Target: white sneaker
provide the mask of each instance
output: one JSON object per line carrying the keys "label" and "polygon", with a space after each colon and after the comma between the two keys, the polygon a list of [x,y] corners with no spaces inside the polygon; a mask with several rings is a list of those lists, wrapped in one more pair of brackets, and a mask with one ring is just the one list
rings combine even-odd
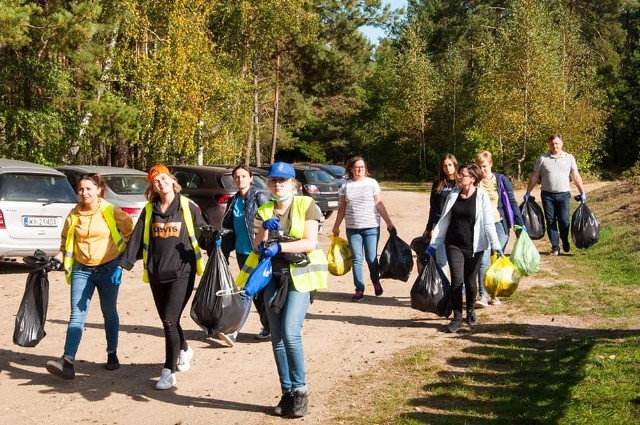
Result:
{"label": "white sneaker", "polygon": [[230,334],[226,334],[222,332],[218,334],[218,339],[220,340],[230,347],[232,347],[235,345],[236,339],[238,333],[234,332]]}
{"label": "white sneaker", "polygon": [[497,297],[493,297],[489,303],[495,306],[500,305],[503,303]]}
{"label": "white sneaker", "polygon": [[190,370],[191,366],[190,362],[194,355],[194,350],[190,347],[185,351],[180,349],[180,352],[177,364],[177,370],[181,372],[185,372]]}
{"label": "white sneaker", "polygon": [[160,377],[155,386],[156,390],[163,390],[170,389],[175,386],[177,382],[175,374],[171,372],[171,370],[167,368],[163,368]]}
{"label": "white sneaker", "polygon": [[483,296],[475,302],[475,308],[478,309],[484,308],[489,306],[488,305],[487,298],[484,296]]}

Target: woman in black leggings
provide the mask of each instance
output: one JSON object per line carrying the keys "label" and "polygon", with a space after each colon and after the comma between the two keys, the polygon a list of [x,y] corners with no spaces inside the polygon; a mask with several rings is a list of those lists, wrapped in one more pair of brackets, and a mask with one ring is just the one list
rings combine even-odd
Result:
{"label": "woman in black leggings", "polygon": [[477,187],[482,175],[480,168],[475,164],[460,166],[457,175],[457,186],[448,197],[441,217],[432,232],[431,244],[427,250],[426,255],[433,255],[439,245],[444,243],[451,274],[451,301],[454,317],[447,327],[447,331],[453,333],[458,331],[462,325],[462,309],[463,305],[462,288],[466,289],[467,323],[471,326],[477,324],[477,320],[474,307],[477,290],[476,280],[483,252],[490,247],[501,256],[502,252],[495,228],[490,201],[487,192]]}
{"label": "woman in black leggings", "polygon": [[173,388],[177,383],[175,375],[176,370],[184,372],[190,369],[190,362],[193,356],[193,350],[186,342],[180,323],[180,318],[193,290],[196,274],[201,275],[204,269],[202,253],[197,241],[200,234],[200,229],[205,223],[198,208],[188,198],[178,195],[181,189],[174,177],[164,165],[156,165],[149,170],[148,177],[150,185],[145,194],[149,202],[145,207],[137,223],[128,245],[118,264],[129,271],[136,261],[138,252],[142,251],[144,267],[143,280],[149,283],[158,313],[163,325],[165,336],[165,362],[155,388],[160,390]]}

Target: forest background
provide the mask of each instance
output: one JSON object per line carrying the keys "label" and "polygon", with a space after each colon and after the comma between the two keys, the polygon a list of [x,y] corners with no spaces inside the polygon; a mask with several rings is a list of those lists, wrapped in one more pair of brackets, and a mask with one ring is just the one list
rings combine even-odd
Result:
{"label": "forest background", "polygon": [[[482,148],[494,153],[494,168],[516,179],[526,179],[538,155],[547,150],[546,139],[551,133],[561,133],[567,150],[576,156],[582,172],[597,177],[626,170],[640,174],[640,0],[520,0],[498,1],[408,0],[406,9],[394,10],[379,0],[140,0],[36,1],[0,0],[0,156],[52,165],[67,163],[124,166],[143,169],[156,162],[171,164],[251,163],[259,166],[277,160],[342,163],[356,153],[366,157],[378,178],[412,180],[433,179],[443,153],[453,153],[464,163]],[[384,28],[386,36],[374,45],[359,31],[365,24]]]}

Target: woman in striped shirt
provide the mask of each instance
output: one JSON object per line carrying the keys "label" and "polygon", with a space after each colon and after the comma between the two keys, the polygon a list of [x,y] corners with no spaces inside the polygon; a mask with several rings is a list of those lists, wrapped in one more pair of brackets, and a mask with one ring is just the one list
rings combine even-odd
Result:
{"label": "woman in striped shirt", "polygon": [[352,253],[352,265],[355,290],[352,300],[359,301],[363,299],[365,288],[363,270],[363,253],[369,269],[370,278],[374,287],[375,296],[383,295],[383,289],[380,283],[377,249],[380,235],[380,216],[385,220],[388,231],[392,231],[394,226],[382,201],[380,187],[375,179],[368,177],[367,167],[364,158],[357,156],[350,159],[346,165],[346,169],[348,177],[347,181],[340,189],[340,202],[333,230],[335,236],[339,235],[339,228],[344,218],[346,223],[346,233]]}

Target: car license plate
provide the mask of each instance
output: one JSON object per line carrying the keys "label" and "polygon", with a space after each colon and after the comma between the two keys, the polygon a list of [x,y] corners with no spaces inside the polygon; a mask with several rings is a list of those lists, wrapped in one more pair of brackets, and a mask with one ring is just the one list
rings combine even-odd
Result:
{"label": "car license plate", "polygon": [[338,207],[338,201],[328,201],[328,207]]}
{"label": "car license plate", "polygon": [[23,216],[23,223],[24,227],[58,227],[58,217],[37,217]]}

